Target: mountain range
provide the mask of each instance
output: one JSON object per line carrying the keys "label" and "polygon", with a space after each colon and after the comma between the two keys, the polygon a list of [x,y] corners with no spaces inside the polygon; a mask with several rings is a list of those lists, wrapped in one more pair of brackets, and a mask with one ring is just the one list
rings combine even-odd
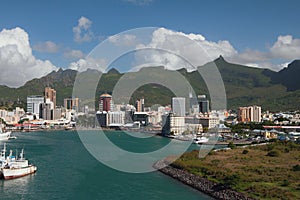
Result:
{"label": "mountain range", "polygon": [[[300,103],[300,60],[296,60],[292,62],[285,68],[277,72],[272,71],[268,69],[256,68],[227,62],[221,55],[220,57],[205,65],[215,64],[218,68],[224,82],[226,92],[228,109],[236,110],[239,106],[257,105],[261,105],[263,110],[278,111],[298,110]],[[58,71],[54,71],[43,77],[31,80],[19,88],[12,88],[2,85],[0,87],[0,108],[12,109],[16,106],[21,106],[26,108],[26,97],[29,95],[43,95],[44,88],[48,86],[54,88],[57,92],[57,105],[63,105],[63,99],[72,96],[72,92],[75,79],[78,72],[70,69],[59,69]],[[170,104],[171,98],[174,94],[169,89],[157,84],[147,84],[137,89],[133,94],[131,98],[132,103],[139,98],[144,97],[146,106],[157,104],[165,105]],[[107,73],[103,73],[101,77],[101,82],[106,84],[98,84],[96,93],[96,97],[105,92],[111,93],[116,83],[124,74],[114,69],[110,69]],[[209,94],[202,78],[197,71],[189,72],[185,69],[176,70],[183,75],[189,82],[192,86],[196,94]],[[99,71],[89,69],[81,74],[94,74],[101,75]]]}

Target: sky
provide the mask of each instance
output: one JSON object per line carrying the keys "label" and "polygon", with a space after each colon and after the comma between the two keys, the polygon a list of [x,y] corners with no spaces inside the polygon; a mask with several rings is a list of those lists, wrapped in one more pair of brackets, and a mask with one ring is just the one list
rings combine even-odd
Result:
{"label": "sky", "polygon": [[[237,0],[220,1],[216,0],[173,0],[135,0],[67,1],[9,0],[2,0],[0,8],[0,84],[17,87],[34,78],[38,78],[60,68],[77,70],[102,65],[108,65],[106,58],[100,58],[96,61],[85,57],[100,43],[107,40],[112,46],[121,41],[125,45],[131,45],[135,48],[141,45],[145,47],[172,49],[178,54],[195,60],[197,66],[223,55],[227,61],[255,67],[266,68],[276,71],[280,70],[293,60],[300,58],[300,30],[299,25],[300,13],[298,9],[300,5],[300,1],[294,0],[281,1],[275,0],[247,0],[243,1]],[[173,56],[166,53],[155,53],[146,56],[137,53],[116,63],[120,65],[128,65],[128,59],[135,59],[135,64],[143,65],[143,63],[162,63],[172,69],[176,69],[184,65]],[[192,48],[187,50],[186,45],[182,44],[181,37],[185,37],[202,46],[209,55],[199,58]],[[133,32],[126,34],[127,30],[144,27],[156,27],[148,34],[149,40],[141,42]],[[120,33],[119,37],[113,36]]]}

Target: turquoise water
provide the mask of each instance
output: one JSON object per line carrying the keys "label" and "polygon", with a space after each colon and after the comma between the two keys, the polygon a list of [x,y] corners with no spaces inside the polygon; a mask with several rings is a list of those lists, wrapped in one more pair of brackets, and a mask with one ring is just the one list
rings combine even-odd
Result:
{"label": "turquoise water", "polygon": [[[13,199],[108,199],[112,200],[117,199],[168,199],[177,200],[187,199],[191,200],[196,199],[210,199],[209,197],[173,179],[158,172],[154,172],[142,174],[133,174],[116,171],[102,164],[89,154],[82,144],[76,132],[72,131],[56,131],[52,132],[42,132],[14,133],[17,137],[17,139],[6,142],[7,148],[12,150],[25,148],[25,157],[37,166],[38,170],[35,174],[17,179],[9,180],[0,180],[0,199],[8,200]],[[133,139],[126,135],[119,132],[108,132],[108,137],[123,148],[128,150],[139,149],[142,150],[156,148],[169,142],[169,138],[153,137],[146,140],[141,140]],[[195,145],[190,148],[198,148]]]}

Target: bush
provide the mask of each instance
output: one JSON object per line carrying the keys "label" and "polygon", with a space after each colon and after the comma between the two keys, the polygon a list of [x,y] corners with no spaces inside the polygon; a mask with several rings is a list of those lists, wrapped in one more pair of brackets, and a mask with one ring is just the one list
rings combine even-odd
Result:
{"label": "bush", "polygon": [[270,151],[274,149],[275,145],[273,144],[268,144],[267,147],[267,151]]}
{"label": "bush", "polygon": [[277,157],[281,154],[278,152],[279,151],[273,150],[268,152],[267,156],[273,157]]}
{"label": "bush", "polygon": [[229,142],[228,147],[232,149],[235,149],[236,147],[236,146],[233,142]]}
{"label": "bush", "polygon": [[245,149],[246,150],[243,150],[242,154],[248,154],[249,152],[249,151]]}
{"label": "bush", "polygon": [[280,185],[283,186],[285,187],[290,185],[290,182],[288,180],[284,180],[282,184]]}
{"label": "bush", "polygon": [[231,174],[233,175],[229,175],[224,178],[224,184],[230,186],[235,186],[239,183],[241,179],[239,175],[237,174]]}
{"label": "bush", "polygon": [[285,148],[284,151],[284,153],[289,153],[289,149],[287,148]]}
{"label": "bush", "polygon": [[298,164],[292,167],[293,172],[294,171],[300,171],[300,165]]}

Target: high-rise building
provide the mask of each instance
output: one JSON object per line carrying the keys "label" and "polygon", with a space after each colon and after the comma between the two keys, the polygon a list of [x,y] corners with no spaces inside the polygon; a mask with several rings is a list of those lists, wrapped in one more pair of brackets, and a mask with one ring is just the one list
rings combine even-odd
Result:
{"label": "high-rise building", "polygon": [[259,106],[251,106],[247,107],[240,107],[238,110],[238,121],[241,122],[261,122],[261,107]]}
{"label": "high-rise building", "polygon": [[76,110],[78,113],[79,99],[77,98],[65,98],[64,101],[64,108],[68,109],[69,110]]}
{"label": "high-rise building", "polygon": [[185,98],[183,97],[175,97],[173,98],[172,99],[172,108],[173,112],[176,116],[180,116],[184,117],[186,113],[185,108]]}
{"label": "high-rise building", "polygon": [[136,101],[136,111],[139,112],[144,112],[145,111],[144,106],[144,99],[143,98],[141,99]]}
{"label": "high-rise building", "polygon": [[163,124],[162,131],[162,135],[177,135],[181,134],[186,130],[185,121],[185,117],[179,116],[177,116],[172,113],[168,113],[167,115],[163,115],[163,119],[162,124]]}
{"label": "high-rise building", "polygon": [[210,109],[209,108],[209,100],[206,99],[206,95],[198,95],[199,111],[200,112],[204,114],[205,113],[209,113]]}
{"label": "high-rise building", "polygon": [[253,107],[252,105],[253,109],[253,122],[261,122],[262,120],[261,107],[259,106],[254,105]]}
{"label": "high-rise building", "polygon": [[96,117],[100,126],[103,127],[107,127],[112,126],[116,127],[117,126],[121,126],[125,124],[125,112],[123,111],[112,111],[114,112],[107,111],[109,112],[104,111],[102,112],[98,111],[96,114]]}
{"label": "high-rise building", "polygon": [[110,111],[114,109],[112,109],[113,107],[113,105],[112,96],[106,93],[104,94],[103,94],[100,96],[99,109],[100,112],[106,111]]}
{"label": "high-rise building", "polygon": [[44,104],[44,97],[42,96],[28,96],[27,99],[27,112],[32,113],[36,115],[38,118],[40,115],[40,106],[43,102]]}
{"label": "high-rise building", "polygon": [[197,99],[197,97],[193,96],[193,94],[191,90],[189,93],[189,113],[191,114],[200,112],[199,111],[199,105]]}
{"label": "high-rise building", "polygon": [[56,108],[56,91],[50,87],[46,87],[45,89],[44,96],[45,94],[45,99],[50,99],[50,101],[52,101],[54,105],[54,108]]}
{"label": "high-rise building", "polygon": [[52,120],[53,118],[53,109],[51,109],[52,105],[49,103],[42,103],[40,106],[41,110],[40,115],[39,117],[45,120]]}

